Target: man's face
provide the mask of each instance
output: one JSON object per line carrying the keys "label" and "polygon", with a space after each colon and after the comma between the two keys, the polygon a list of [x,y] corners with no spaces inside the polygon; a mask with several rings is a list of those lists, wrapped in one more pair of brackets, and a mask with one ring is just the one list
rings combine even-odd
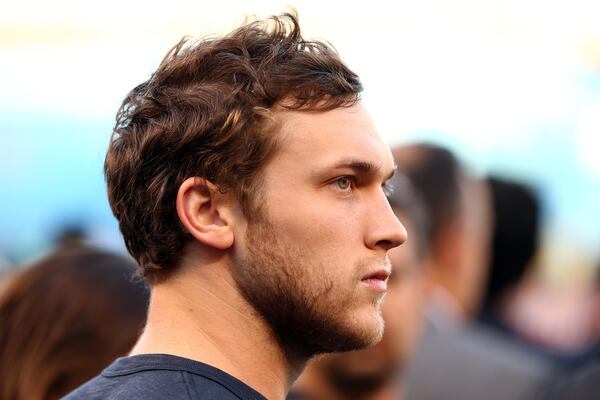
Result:
{"label": "man's face", "polygon": [[391,268],[386,255],[388,250],[402,243],[406,238],[405,230],[393,213],[386,199],[383,186],[393,173],[394,163],[389,149],[377,135],[369,115],[361,105],[319,113],[286,111],[279,113],[283,123],[279,151],[263,170],[262,206],[258,216],[252,216],[243,232],[236,232],[233,259],[234,277],[242,294],[271,327],[280,342],[288,352],[304,357],[323,352],[342,351],[366,347],[379,341],[384,330],[380,304],[386,290],[386,280]]}

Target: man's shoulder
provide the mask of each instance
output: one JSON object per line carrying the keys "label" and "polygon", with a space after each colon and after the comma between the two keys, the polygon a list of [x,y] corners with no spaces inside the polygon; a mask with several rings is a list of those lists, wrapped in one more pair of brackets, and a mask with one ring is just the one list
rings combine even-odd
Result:
{"label": "man's shoulder", "polygon": [[112,376],[108,377],[102,374],[97,376],[66,396],[65,400],[86,399],[103,399],[120,400],[142,398],[146,400],[163,399],[186,400],[198,398],[192,396],[189,392],[188,386],[183,373],[179,371],[162,371],[152,370],[150,371],[141,371],[121,376]]}
{"label": "man's shoulder", "polygon": [[142,399],[147,400],[162,399],[189,400],[193,399],[254,400],[264,400],[264,397],[242,382],[218,369],[196,361],[169,355],[140,355],[116,360],[99,375],[65,397],[66,400],[85,399]]}

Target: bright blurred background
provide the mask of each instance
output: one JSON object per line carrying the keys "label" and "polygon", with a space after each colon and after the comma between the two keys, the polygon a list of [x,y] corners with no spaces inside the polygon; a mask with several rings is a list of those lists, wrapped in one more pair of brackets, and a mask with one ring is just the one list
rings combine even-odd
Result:
{"label": "bright blurred background", "polygon": [[364,99],[374,116],[381,134],[391,144],[424,139],[450,147],[478,173],[496,173],[528,182],[536,188],[544,204],[544,236],[538,271],[541,277],[556,283],[577,285],[590,280],[599,256],[600,232],[600,54],[600,2],[593,0],[484,0],[439,0],[397,1],[393,3],[304,1],[293,4],[282,1],[196,1],[174,0],[168,2],[128,1],[79,2],[60,0],[49,2],[23,0],[4,4],[0,19],[0,255],[5,265],[18,265],[47,252],[60,232],[73,227],[84,230],[92,242],[113,249],[123,249],[117,226],[107,204],[101,166],[117,108],[125,94],[154,70],[169,47],[185,35],[198,36],[227,32],[253,14],[262,17],[296,7],[307,38],[324,38],[333,43],[347,63],[360,75],[365,86]]}

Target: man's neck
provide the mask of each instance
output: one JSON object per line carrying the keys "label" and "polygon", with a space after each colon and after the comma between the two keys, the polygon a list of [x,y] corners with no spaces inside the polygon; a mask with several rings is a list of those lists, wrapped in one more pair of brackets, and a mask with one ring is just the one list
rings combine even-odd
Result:
{"label": "man's neck", "polygon": [[195,263],[195,267],[179,270],[165,281],[153,286],[146,328],[130,355],[154,353],[171,354],[203,362],[220,369],[245,383],[271,400],[283,400],[291,384],[303,368],[306,360],[296,360],[293,366],[264,321],[239,293],[224,258],[207,263]]}

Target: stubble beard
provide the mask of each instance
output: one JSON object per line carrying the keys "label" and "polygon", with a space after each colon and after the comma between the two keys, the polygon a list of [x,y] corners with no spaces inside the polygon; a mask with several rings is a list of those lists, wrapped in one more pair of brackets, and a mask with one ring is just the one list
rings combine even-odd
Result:
{"label": "stubble beard", "polygon": [[373,305],[377,320],[374,324],[362,324],[350,315],[348,307],[355,304],[357,286],[348,291],[339,287],[342,280],[335,282],[325,273],[327,265],[317,265],[299,243],[282,243],[273,226],[264,218],[259,222],[249,224],[246,235],[247,255],[235,271],[234,278],[242,295],[265,321],[287,356],[297,359],[307,359],[317,354],[361,349],[377,343],[383,335],[383,321],[380,308],[381,297],[374,298]]}

